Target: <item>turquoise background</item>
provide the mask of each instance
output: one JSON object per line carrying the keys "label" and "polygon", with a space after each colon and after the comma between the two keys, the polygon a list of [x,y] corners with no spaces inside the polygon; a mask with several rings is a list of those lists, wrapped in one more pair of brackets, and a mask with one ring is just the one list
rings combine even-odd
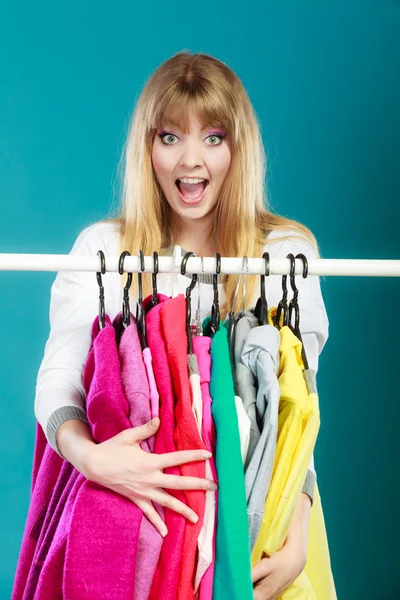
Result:
{"label": "turquoise background", "polygon": [[[279,213],[306,223],[317,236],[324,258],[400,259],[399,237],[400,43],[400,2],[392,0],[299,1],[237,3],[227,2],[92,2],[22,2],[3,5],[0,33],[2,63],[0,103],[0,253],[68,253],[79,231],[87,224],[104,216],[116,201],[116,170],[131,111],[148,75],[178,50],[205,51],[227,63],[241,78],[259,116],[269,160],[268,181],[272,205]],[[398,599],[398,501],[399,479],[398,424],[399,408],[397,339],[400,282],[399,278],[329,277],[321,282],[330,323],[330,337],[320,358],[318,381],[322,419],[315,460],[330,546],[333,569],[339,600]],[[49,292],[55,273],[0,272],[0,311],[3,319],[0,355],[1,484],[0,501],[0,598],[9,598],[28,507],[35,428],[33,405],[37,373],[48,334]]]}

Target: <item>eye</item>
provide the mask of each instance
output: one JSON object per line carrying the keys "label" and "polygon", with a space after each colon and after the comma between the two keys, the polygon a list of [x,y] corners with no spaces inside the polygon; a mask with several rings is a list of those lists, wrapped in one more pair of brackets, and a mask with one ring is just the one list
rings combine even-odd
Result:
{"label": "eye", "polygon": [[164,141],[164,138],[176,138],[177,136],[171,133],[167,132],[165,133],[156,134],[160,137],[160,138],[163,144],[168,145],[174,145],[172,144]]}
{"label": "eye", "polygon": [[[165,141],[165,139],[176,138],[178,139],[176,135],[170,132],[162,132],[157,134],[161,140],[164,145],[174,145],[174,142],[170,143],[169,141]],[[215,133],[208,135],[206,139],[212,138],[213,139],[218,139],[221,141],[218,143],[213,143],[207,145],[214,145],[218,146],[221,145],[222,141],[226,136],[226,134],[224,135],[223,135]]]}
{"label": "eye", "polygon": [[220,140],[220,143],[216,144],[209,144],[212,145],[221,145],[222,141],[226,135],[216,134],[209,134],[211,135],[207,136],[207,140],[209,138],[216,138]]}

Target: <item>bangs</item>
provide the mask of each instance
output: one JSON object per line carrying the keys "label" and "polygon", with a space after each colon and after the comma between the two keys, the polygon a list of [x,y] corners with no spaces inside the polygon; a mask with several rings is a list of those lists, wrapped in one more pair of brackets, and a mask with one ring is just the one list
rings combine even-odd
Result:
{"label": "bangs", "polygon": [[220,98],[215,94],[199,93],[195,95],[175,90],[174,92],[165,94],[157,105],[153,119],[153,129],[170,126],[179,128],[186,135],[189,131],[189,125],[192,118],[197,118],[202,128],[211,127],[221,127],[230,132],[232,131],[232,115],[230,115]]}

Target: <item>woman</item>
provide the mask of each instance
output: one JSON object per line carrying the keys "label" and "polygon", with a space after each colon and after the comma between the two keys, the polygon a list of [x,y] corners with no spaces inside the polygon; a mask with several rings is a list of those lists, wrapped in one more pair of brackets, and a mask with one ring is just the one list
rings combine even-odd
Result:
{"label": "woman", "polygon": [[[135,256],[141,249],[146,256],[155,251],[169,255],[174,243],[201,256],[260,256],[267,250],[272,258],[285,258],[289,252],[302,252],[310,259],[319,257],[316,239],[305,226],[269,212],[264,186],[265,157],[257,118],[241,81],[225,64],[208,55],[181,52],[164,62],[149,79],[136,105],[126,145],[121,209],[118,216],[88,226],[77,238],[71,254],[93,255],[102,249],[107,257],[128,250]],[[213,489],[211,481],[181,476],[173,480],[162,472],[164,468],[205,458],[200,450],[184,451],[163,455],[148,455],[140,449],[139,442],[155,433],[159,425],[157,417],[146,425],[128,430],[101,444],[93,442],[83,405],[82,369],[90,346],[91,324],[98,309],[98,289],[94,273],[59,272],[53,285],[50,312],[51,330],[38,376],[35,404],[35,414],[53,448],[88,478],[131,499],[164,536],[168,532],[153,504],[153,500],[196,522],[197,514],[164,489]],[[312,459],[308,474],[284,547],[271,558],[263,558],[252,570],[255,599],[272,600],[277,598],[305,567],[309,518],[315,472]],[[317,276],[298,280],[303,341],[311,369],[318,370],[318,357],[328,336],[328,321]],[[123,278],[117,273],[103,275],[107,313],[113,318],[121,310]],[[222,318],[231,307],[238,276],[221,277],[219,286]],[[270,276],[266,282],[269,306],[276,306],[281,296],[281,276]],[[247,276],[245,307],[254,306],[258,293],[258,276]],[[205,275],[202,280],[200,301],[204,316],[211,310],[211,284]],[[171,295],[172,277],[161,273],[158,277],[158,292]],[[174,282],[178,292],[184,292],[188,284],[188,278],[179,274]],[[150,274],[144,276],[145,293],[150,291]],[[132,301],[137,296],[134,280]],[[240,289],[238,303],[242,302]]]}

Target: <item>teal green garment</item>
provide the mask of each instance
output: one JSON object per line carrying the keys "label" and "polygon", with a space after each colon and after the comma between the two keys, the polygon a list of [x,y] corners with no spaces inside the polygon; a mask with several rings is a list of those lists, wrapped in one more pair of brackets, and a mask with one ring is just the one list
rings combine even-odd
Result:
{"label": "teal green garment", "polygon": [[221,323],[218,331],[213,335],[209,325],[211,317],[207,317],[203,323],[204,334],[212,338],[211,349],[211,369],[210,392],[212,403],[211,407],[216,433],[216,449],[215,458],[218,480],[218,502],[215,565],[212,600],[253,600],[253,587],[251,579],[251,561],[244,473],[240,447],[240,441],[233,380],[226,327]]}

